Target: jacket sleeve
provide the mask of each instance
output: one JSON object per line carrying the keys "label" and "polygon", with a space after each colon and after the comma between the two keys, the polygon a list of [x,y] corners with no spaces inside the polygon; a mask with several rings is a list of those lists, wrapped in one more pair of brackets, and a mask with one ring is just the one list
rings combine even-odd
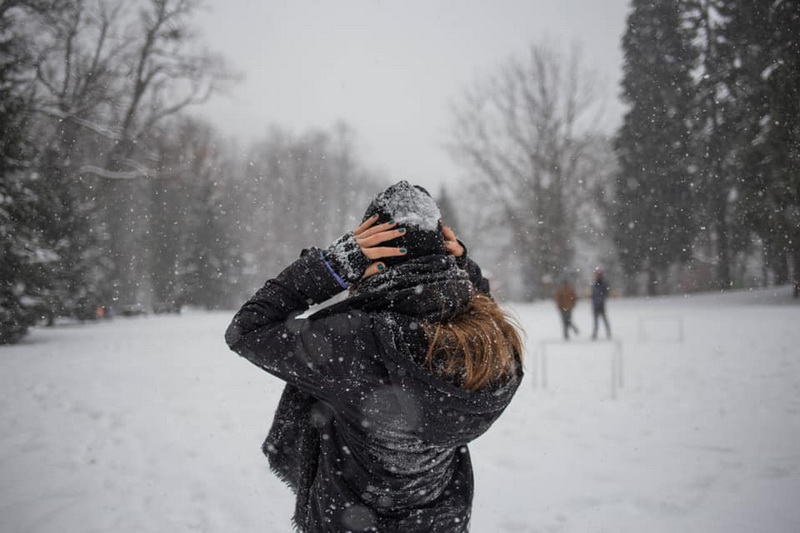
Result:
{"label": "jacket sleeve", "polygon": [[484,278],[480,266],[470,258],[466,245],[459,240],[459,241],[465,252],[459,257],[455,259],[459,267],[466,271],[472,283],[479,292],[487,296],[491,297],[489,279]]}
{"label": "jacket sleeve", "polygon": [[355,340],[366,325],[363,314],[355,313],[314,320],[296,318],[313,303],[320,303],[341,292],[342,288],[330,271],[319,249],[313,248],[304,252],[302,256],[273,279],[267,281],[235,315],[225,334],[225,340],[230,348],[264,370],[320,399],[333,400],[343,380],[352,374],[353,358],[361,357],[351,349],[348,358],[339,357],[340,351],[333,349],[344,344],[356,345]]}

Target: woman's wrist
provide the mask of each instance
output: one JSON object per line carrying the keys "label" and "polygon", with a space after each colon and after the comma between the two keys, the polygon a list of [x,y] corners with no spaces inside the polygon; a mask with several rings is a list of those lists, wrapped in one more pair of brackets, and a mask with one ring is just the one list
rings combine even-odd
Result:
{"label": "woman's wrist", "polygon": [[342,281],[345,283],[344,288],[351,283],[358,281],[363,275],[370,263],[370,261],[363,253],[357,241],[353,232],[348,232],[337,240],[326,249],[322,251],[322,257],[332,274],[342,286]]}
{"label": "woman's wrist", "polygon": [[468,256],[468,250],[465,244],[459,239],[457,239],[458,244],[460,245],[462,250],[461,254],[455,257],[456,261],[458,265],[463,267],[464,264],[466,264]]}

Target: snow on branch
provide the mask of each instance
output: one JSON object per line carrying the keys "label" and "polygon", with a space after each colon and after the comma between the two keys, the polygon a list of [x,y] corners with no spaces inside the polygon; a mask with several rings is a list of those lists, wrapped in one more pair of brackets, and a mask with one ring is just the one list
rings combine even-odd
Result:
{"label": "snow on branch", "polygon": [[168,172],[164,170],[158,170],[148,167],[137,161],[130,159],[126,159],[125,164],[129,165],[133,169],[122,171],[117,171],[93,165],[83,165],[80,169],[80,174],[90,174],[105,179],[123,180],[142,179],[172,179],[177,178],[191,172],[191,165],[183,165]]}
{"label": "snow on branch", "polygon": [[105,179],[124,180],[143,178],[148,177],[149,174],[138,169],[129,171],[115,171],[92,165],[85,165],[80,168],[80,173],[85,174],[91,174]]}
{"label": "snow on branch", "polygon": [[117,132],[107,127],[85,119],[81,118],[74,114],[64,112],[60,110],[46,107],[38,107],[34,110],[59,119],[71,121],[78,125],[90,130],[111,140],[121,140],[122,136]]}

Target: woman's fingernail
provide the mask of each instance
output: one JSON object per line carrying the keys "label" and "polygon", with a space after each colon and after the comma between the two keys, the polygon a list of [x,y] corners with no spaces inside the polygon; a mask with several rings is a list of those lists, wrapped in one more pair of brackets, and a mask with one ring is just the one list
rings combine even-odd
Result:
{"label": "woman's fingernail", "polygon": [[377,267],[377,268],[379,271],[383,271],[385,268],[386,267],[382,264],[378,264]]}
{"label": "woman's fingernail", "polygon": [[398,229],[398,231],[399,233],[404,234],[406,233],[406,229],[405,228],[402,228]]}
{"label": "woman's fingernail", "polygon": [[405,248],[400,248],[400,252],[401,254],[405,254],[407,253],[407,249]]}
{"label": "woman's fingernail", "polygon": [[391,220],[387,223],[390,225],[396,224],[395,223],[395,221],[393,220]]}

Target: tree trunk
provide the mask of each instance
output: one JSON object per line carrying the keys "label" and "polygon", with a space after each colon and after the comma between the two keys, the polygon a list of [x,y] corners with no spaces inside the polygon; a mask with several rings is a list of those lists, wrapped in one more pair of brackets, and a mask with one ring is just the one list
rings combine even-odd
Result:
{"label": "tree trunk", "polygon": [[797,231],[793,240],[793,252],[794,296],[796,298],[800,297],[800,231]]}
{"label": "tree trunk", "polygon": [[[140,267],[147,250],[140,249],[139,235],[142,219],[140,210],[141,204],[139,179],[103,179],[101,187],[103,198],[103,220],[106,225],[107,253],[112,266],[106,297],[116,306],[137,304],[138,291],[137,274],[141,273]],[[117,173],[125,169],[124,161],[132,156],[135,146],[133,142],[123,138],[107,158],[106,168]]]}
{"label": "tree trunk", "polygon": [[536,259],[533,257],[527,256],[524,260],[522,267],[523,295],[523,301],[534,301],[540,294],[540,282],[539,269],[535,263]]}
{"label": "tree trunk", "polygon": [[646,291],[648,296],[656,296],[658,293],[657,287],[658,281],[658,276],[655,267],[649,266],[647,272],[647,286]]}
{"label": "tree trunk", "polygon": [[771,262],[774,275],[774,280],[776,285],[784,285],[788,283],[790,278],[789,271],[789,263],[786,251],[781,249],[777,249],[773,248]]}
{"label": "tree trunk", "polygon": [[716,223],[717,229],[716,233],[717,239],[717,282],[718,288],[725,290],[731,287],[729,239],[727,216],[728,207],[727,204],[727,190],[724,194],[720,194],[717,199],[716,218]]}

